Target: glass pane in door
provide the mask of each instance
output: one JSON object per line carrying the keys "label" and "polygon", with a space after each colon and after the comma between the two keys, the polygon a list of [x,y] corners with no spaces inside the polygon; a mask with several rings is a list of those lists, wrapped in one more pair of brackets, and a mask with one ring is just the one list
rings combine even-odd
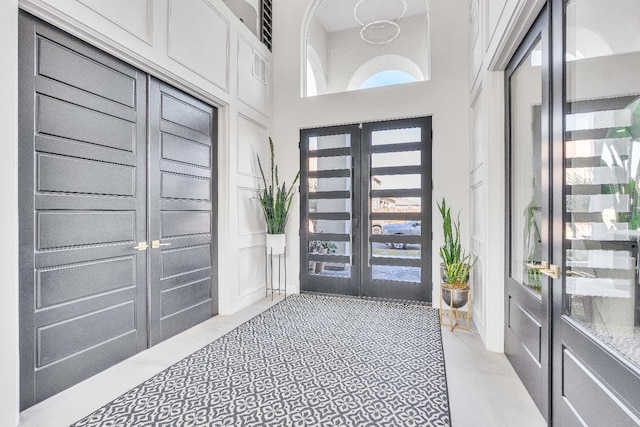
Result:
{"label": "glass pane in door", "polygon": [[538,298],[541,296],[541,277],[540,269],[543,263],[542,248],[542,182],[541,165],[542,139],[541,130],[542,74],[540,59],[542,42],[538,41],[511,76],[510,81],[511,106],[510,111],[511,153],[510,168],[511,172],[510,217],[510,277]]}
{"label": "glass pane in door", "polygon": [[377,130],[371,132],[371,145],[370,176],[371,199],[369,209],[372,218],[371,227],[370,248],[371,278],[375,280],[419,283],[421,279],[421,266],[422,253],[421,249],[422,229],[421,219],[422,205],[421,191],[422,185],[422,128],[409,128]]}
{"label": "glass pane in door", "polygon": [[309,275],[329,276],[339,278],[351,278],[351,269],[352,241],[351,235],[352,201],[352,175],[351,136],[346,134],[309,137],[308,184],[308,269]]}
{"label": "glass pane in door", "polygon": [[566,68],[565,157],[565,264],[566,286],[564,293],[564,312],[594,337],[624,356],[633,363],[640,367],[640,291],[637,271],[640,224],[640,80],[637,75],[640,70],[640,2],[605,2],[597,0],[568,1],[566,8]]}

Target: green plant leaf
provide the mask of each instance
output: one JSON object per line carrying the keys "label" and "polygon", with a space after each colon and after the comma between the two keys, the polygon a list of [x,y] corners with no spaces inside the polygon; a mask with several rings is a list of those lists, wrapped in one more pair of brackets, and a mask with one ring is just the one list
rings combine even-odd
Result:
{"label": "green plant leaf", "polygon": [[267,182],[259,156],[257,156],[260,171],[264,187],[258,192],[261,208],[265,217],[268,234],[280,234],[284,233],[289,211],[291,206],[294,194],[294,187],[299,178],[300,172],[298,171],[292,184],[288,189],[285,182],[280,185],[279,180],[278,167],[274,164],[275,156],[275,148],[272,140],[269,136],[271,181]]}

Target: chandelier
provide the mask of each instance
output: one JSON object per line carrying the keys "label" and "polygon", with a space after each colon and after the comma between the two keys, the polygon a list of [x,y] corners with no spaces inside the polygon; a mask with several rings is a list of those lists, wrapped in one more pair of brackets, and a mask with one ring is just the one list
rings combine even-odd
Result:
{"label": "chandelier", "polygon": [[360,36],[363,41],[369,44],[376,45],[383,45],[389,43],[397,38],[400,34],[401,30],[398,21],[407,13],[407,4],[406,0],[358,0],[354,7],[353,12],[355,21],[362,27],[360,31]]}

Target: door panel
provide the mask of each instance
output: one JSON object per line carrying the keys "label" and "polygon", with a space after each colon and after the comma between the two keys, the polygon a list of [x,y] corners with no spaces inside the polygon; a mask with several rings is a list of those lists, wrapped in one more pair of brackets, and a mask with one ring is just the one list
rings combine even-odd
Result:
{"label": "door panel", "polygon": [[360,183],[360,170],[353,166],[359,162],[359,149],[360,129],[354,125],[301,131],[301,148],[302,164],[307,166],[301,169],[301,254],[302,290],[309,292],[334,293],[346,295],[359,295],[360,270],[352,267],[360,263],[360,254],[356,247],[360,238],[360,189],[356,183]]}
{"label": "door panel", "polygon": [[214,191],[217,187],[214,170],[216,138],[215,134],[216,112],[214,108],[155,79],[149,78],[149,161],[149,225],[150,241],[158,241],[159,247],[150,247],[150,313],[150,344],[154,345],[207,319],[217,313],[217,287],[211,285],[216,274],[215,262],[217,258],[215,240],[216,208],[213,198]]}
{"label": "door panel", "polygon": [[[362,295],[369,297],[430,302],[432,298],[431,245],[432,232],[431,205],[431,117],[368,123],[363,124],[362,164],[364,193],[362,209],[363,219],[367,225],[363,230],[363,259],[368,261],[363,265]],[[381,234],[376,234],[372,231],[377,223],[381,226]]]}
{"label": "door panel", "polygon": [[[558,171],[554,180],[555,232],[564,237],[554,248],[554,258],[562,267],[562,275],[554,284],[554,371],[561,372],[553,381],[553,411],[565,425],[640,425],[640,335],[638,263],[638,231],[640,224],[638,213],[638,179],[640,175],[638,160],[640,86],[636,76],[640,58],[640,45],[634,41],[640,32],[637,26],[626,19],[637,16],[638,4],[621,2],[605,3],[592,0],[572,1],[554,3],[554,43],[566,49],[558,49],[554,79],[562,89],[555,98],[554,131],[554,171]],[[593,44],[592,34],[598,34],[599,46],[613,46],[607,50],[585,48]]]}
{"label": "door panel", "polygon": [[301,170],[301,224],[309,224],[301,232],[302,253],[301,266],[303,291],[381,298],[427,301],[431,301],[431,207],[431,118],[421,118],[362,124],[362,129],[355,125],[301,131],[301,164],[306,166]]}
{"label": "door panel", "polygon": [[549,278],[541,272],[550,261],[549,208],[549,163],[549,130],[546,124],[549,120],[549,97],[548,74],[545,70],[548,63],[548,13],[544,8],[507,67],[508,141],[508,198],[507,245],[508,255],[505,285],[505,353],[545,419],[549,422],[549,351],[549,312]]}
{"label": "door panel", "polygon": [[[20,233],[21,407],[25,408],[126,358],[145,348],[147,343],[146,308],[146,252],[133,249],[137,241],[146,241],[146,120],[145,77],[139,71],[21,13],[20,20],[20,195]],[[102,79],[113,84],[96,86]]]}

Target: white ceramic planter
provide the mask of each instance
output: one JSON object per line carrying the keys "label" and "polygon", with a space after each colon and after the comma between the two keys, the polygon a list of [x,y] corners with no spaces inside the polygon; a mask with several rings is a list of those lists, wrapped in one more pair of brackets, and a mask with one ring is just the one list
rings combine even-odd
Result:
{"label": "white ceramic planter", "polygon": [[285,234],[267,234],[266,240],[267,254],[272,255],[277,255],[284,254],[286,245]]}

